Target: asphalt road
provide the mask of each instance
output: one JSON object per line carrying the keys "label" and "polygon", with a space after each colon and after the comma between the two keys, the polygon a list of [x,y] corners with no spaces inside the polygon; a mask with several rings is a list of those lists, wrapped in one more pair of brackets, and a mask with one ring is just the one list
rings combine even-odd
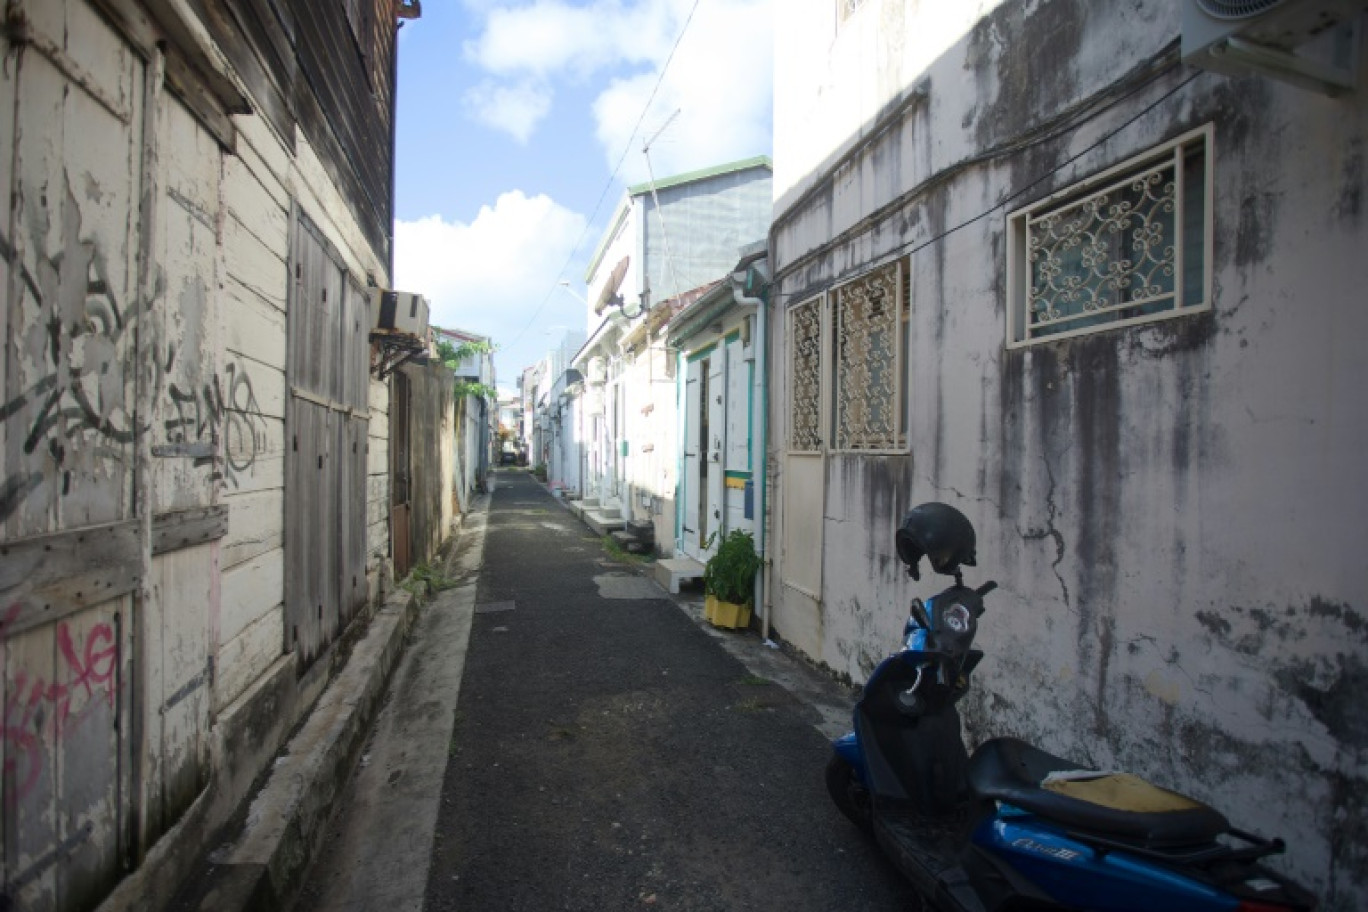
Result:
{"label": "asphalt road", "polygon": [[425,905],[428,910],[851,910],[903,909],[913,904],[910,891],[878,853],[830,804],[821,779],[829,749],[806,707],[780,686],[749,672],[692,618],[628,565],[609,560],[600,542],[526,474],[504,474],[493,498],[450,760],[443,787]]}
{"label": "asphalt road", "polygon": [[638,572],[639,566],[611,559],[598,539],[526,473],[502,472],[483,525],[483,560],[455,595],[419,620],[411,647],[419,669],[400,668],[389,710],[402,721],[380,722],[359,780],[369,778],[344,807],[299,907],[310,912],[358,909],[479,912],[657,910],[899,910],[917,908],[911,890],[878,852],[830,803],[821,778],[829,749],[811,698],[817,690],[792,683],[811,673],[764,647],[754,633],[717,634]]}

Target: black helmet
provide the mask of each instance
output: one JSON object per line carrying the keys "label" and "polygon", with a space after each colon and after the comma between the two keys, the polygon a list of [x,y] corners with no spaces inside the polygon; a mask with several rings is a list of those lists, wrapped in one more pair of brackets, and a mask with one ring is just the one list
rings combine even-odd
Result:
{"label": "black helmet", "polygon": [[919,505],[908,512],[896,533],[895,540],[899,558],[907,565],[909,574],[914,579],[920,579],[918,564],[922,556],[927,556],[934,571],[947,575],[958,575],[960,565],[975,566],[976,535],[972,524],[961,512],[946,504],[933,502]]}

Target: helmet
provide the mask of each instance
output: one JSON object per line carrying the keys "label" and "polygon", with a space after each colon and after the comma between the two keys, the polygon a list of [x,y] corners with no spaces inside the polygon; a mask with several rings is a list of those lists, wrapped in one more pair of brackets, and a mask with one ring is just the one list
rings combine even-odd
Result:
{"label": "helmet", "polygon": [[919,505],[908,512],[896,533],[895,540],[899,558],[907,565],[909,574],[914,579],[920,579],[918,564],[922,556],[927,556],[934,571],[947,575],[958,575],[960,565],[975,566],[976,535],[972,524],[960,511],[946,504],[932,502]]}

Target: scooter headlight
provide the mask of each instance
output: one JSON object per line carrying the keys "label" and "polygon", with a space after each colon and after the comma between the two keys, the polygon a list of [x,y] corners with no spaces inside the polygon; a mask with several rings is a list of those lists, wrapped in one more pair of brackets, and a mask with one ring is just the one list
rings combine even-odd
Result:
{"label": "scooter headlight", "polygon": [[960,604],[956,603],[945,610],[942,616],[942,623],[946,629],[956,634],[962,635],[970,632],[972,620],[970,613],[966,607]]}

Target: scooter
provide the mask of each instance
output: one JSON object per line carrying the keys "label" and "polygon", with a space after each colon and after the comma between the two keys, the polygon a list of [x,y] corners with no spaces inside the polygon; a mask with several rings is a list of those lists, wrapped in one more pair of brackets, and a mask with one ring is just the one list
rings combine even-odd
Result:
{"label": "scooter", "polygon": [[984,655],[972,645],[993,581],[972,589],[964,586],[961,566],[975,566],[976,533],[968,519],[949,504],[926,503],[909,511],[895,536],[899,557],[914,580],[923,556],[937,573],[954,576],[955,584],[924,602],[913,599],[900,651],[883,661],[871,675],[854,710],[854,731],[834,741],[825,783],[837,807],[876,842],[911,882],[926,906],[946,912],[1002,912],[1006,910],[1086,910],[1096,912],[1311,912],[1316,902],[1306,890],[1260,863],[1260,859],[1284,851],[1285,843],[1234,829],[1220,812],[1192,798],[1151,785],[1135,776],[1091,770],[1014,738],[992,738],[968,757],[955,704],[969,691],[971,675]]}

